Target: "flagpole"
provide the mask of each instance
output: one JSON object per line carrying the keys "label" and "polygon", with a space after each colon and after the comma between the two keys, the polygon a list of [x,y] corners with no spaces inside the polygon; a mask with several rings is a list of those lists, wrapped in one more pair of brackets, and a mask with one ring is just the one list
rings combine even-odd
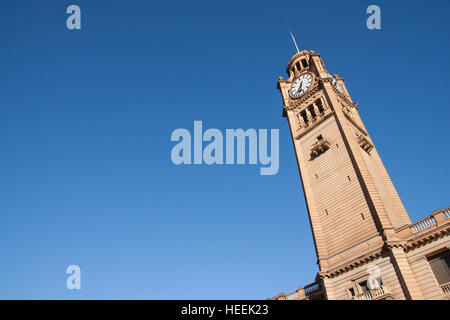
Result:
{"label": "flagpole", "polygon": [[291,31],[289,31],[291,36],[296,48],[298,53],[300,52],[294,36]]}

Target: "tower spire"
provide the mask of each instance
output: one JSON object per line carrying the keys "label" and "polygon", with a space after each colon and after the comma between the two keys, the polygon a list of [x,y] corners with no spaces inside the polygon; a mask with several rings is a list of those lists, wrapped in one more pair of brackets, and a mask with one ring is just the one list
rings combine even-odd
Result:
{"label": "tower spire", "polygon": [[290,34],[294,43],[298,53],[300,52],[294,36],[290,30],[289,32]]}

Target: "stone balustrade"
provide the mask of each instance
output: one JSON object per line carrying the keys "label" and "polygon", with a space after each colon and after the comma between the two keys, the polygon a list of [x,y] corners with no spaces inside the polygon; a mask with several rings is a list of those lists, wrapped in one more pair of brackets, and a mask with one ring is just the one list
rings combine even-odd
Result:
{"label": "stone balustrade", "polygon": [[410,231],[411,229],[412,233],[417,233],[430,228],[433,227],[437,227],[442,225],[448,223],[448,222],[450,218],[450,207],[447,207],[447,208],[434,211],[431,215],[415,223],[413,223],[410,227]]}
{"label": "stone balustrade", "polygon": [[440,285],[441,289],[442,289],[444,294],[450,294],[450,282],[447,282],[447,283]]}
{"label": "stone balustrade", "polygon": [[299,287],[298,289],[286,294],[281,294],[272,299],[281,300],[308,300],[323,296],[323,292],[321,287],[319,283],[312,283],[308,285],[303,287]]}
{"label": "stone balustrade", "polygon": [[321,154],[328,150],[330,148],[330,144],[328,141],[328,140],[322,138],[322,139],[319,140],[312,145],[311,152],[313,157],[317,157]]}
{"label": "stone balustrade", "polygon": [[379,300],[384,299],[392,295],[390,289],[386,286],[381,286],[378,288],[372,289],[353,297],[353,300]]}
{"label": "stone balustrade", "polygon": [[436,219],[432,216],[425,218],[411,225],[411,231],[414,233],[416,233],[433,226],[436,225]]}
{"label": "stone balustrade", "polygon": [[314,295],[321,290],[321,287],[319,283],[313,283],[303,287],[303,288],[306,295]]}
{"label": "stone balustrade", "polygon": [[427,232],[431,230],[439,227],[448,223],[450,218],[450,207],[434,211],[431,215],[420,220],[410,225],[403,226],[403,227],[398,229],[397,231],[401,239],[402,238],[409,238],[413,236],[416,236],[424,232]]}
{"label": "stone balustrade", "polygon": [[298,300],[300,296],[300,294],[298,290],[297,290],[295,291],[294,291],[286,295],[286,299],[289,300]]}
{"label": "stone balustrade", "polygon": [[359,144],[361,148],[369,154],[370,154],[370,152],[374,147],[372,143],[365,137],[363,135],[359,135],[357,139]]}
{"label": "stone balustrade", "polygon": [[442,212],[446,218],[450,218],[450,208],[449,208],[442,210]]}

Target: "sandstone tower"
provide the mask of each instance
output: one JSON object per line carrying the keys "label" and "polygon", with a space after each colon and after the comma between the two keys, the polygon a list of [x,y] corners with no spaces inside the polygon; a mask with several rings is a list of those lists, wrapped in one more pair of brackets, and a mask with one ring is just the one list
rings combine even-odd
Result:
{"label": "sandstone tower", "polygon": [[274,299],[443,299],[450,296],[449,246],[450,208],[435,211],[432,215],[416,223],[412,223],[373,143],[358,113],[358,104],[353,102],[345,86],[344,79],[328,73],[318,52],[304,50],[294,55],[287,66],[288,79],[279,78],[278,85],[283,101],[283,115],[288,119],[301,178],[315,245],[319,270],[315,282],[290,293],[277,295]]}

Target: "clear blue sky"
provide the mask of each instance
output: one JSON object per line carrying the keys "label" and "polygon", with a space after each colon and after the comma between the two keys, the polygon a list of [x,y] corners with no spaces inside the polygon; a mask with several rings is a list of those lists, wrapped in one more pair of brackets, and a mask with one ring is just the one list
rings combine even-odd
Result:
{"label": "clear blue sky", "polygon": [[[345,78],[346,84],[372,137],[413,222],[450,203],[449,144],[450,5],[449,1],[87,1],[43,1],[1,0],[0,5],[0,298],[81,298],[196,299],[263,299],[314,281],[317,270],[315,252],[294,153],[276,82],[295,50],[287,30],[293,30],[301,48],[320,52],[328,70]],[[280,128],[280,170],[276,176],[260,176],[259,166],[175,166],[170,160],[171,132],[178,127],[192,130],[193,120],[202,120],[204,128]],[[72,3],[82,7],[82,31],[69,31],[66,27],[66,7]],[[66,268],[75,263],[82,269],[82,290],[69,291],[65,288]],[[367,5],[377,4],[381,7],[382,31],[370,31],[365,27]]]}

